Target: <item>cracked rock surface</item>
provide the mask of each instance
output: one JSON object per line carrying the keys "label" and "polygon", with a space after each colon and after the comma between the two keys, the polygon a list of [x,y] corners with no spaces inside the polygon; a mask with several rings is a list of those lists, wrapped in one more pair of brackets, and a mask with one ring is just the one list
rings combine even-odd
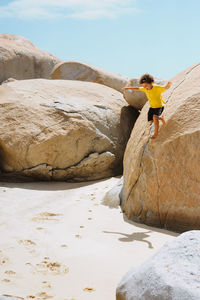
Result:
{"label": "cracked rock surface", "polygon": [[127,106],[121,93],[100,84],[68,80],[31,79],[5,83],[0,88],[0,145],[1,179],[20,180],[30,179],[45,180],[68,180],[77,181],[92,180],[121,174],[123,156],[126,145],[138,113],[133,107]]}
{"label": "cracked rock surface", "polygon": [[51,72],[54,66],[61,61],[61,60],[54,56],[37,48],[34,44],[25,38],[21,36],[9,34],[0,34],[0,83],[10,78],[20,79],[43,78],[49,78]]}
{"label": "cracked rock surface", "polygon": [[200,272],[200,263],[199,265],[200,253],[196,250],[200,248],[200,230],[193,230],[184,233],[163,245],[157,252],[141,265],[131,268],[123,278],[117,287],[116,300],[153,300],[157,299],[162,300],[196,300],[200,299],[200,286],[199,282]]}
{"label": "cracked rock surface", "polygon": [[170,89],[163,94],[164,99],[168,101],[165,107],[164,114],[167,124],[161,127],[157,139],[153,140],[149,140],[150,129],[147,120],[148,103],[146,104],[137,120],[126,148],[124,159],[124,182],[122,196],[122,209],[130,219],[149,225],[165,228],[181,232],[191,229],[200,229],[200,118],[200,64],[196,64],[176,76],[172,79],[173,84]]}

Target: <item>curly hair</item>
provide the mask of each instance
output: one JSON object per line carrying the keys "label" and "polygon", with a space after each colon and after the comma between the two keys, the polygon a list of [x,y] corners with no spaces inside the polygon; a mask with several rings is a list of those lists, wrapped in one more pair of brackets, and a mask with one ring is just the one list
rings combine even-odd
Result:
{"label": "curly hair", "polygon": [[154,82],[154,79],[152,75],[151,77],[151,75],[147,73],[148,74],[143,74],[139,80],[139,84],[148,83],[149,83],[149,84]]}

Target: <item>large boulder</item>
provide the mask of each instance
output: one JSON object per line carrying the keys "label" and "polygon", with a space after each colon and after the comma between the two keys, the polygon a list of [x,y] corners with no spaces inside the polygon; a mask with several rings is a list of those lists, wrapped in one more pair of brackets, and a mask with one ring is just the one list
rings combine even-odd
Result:
{"label": "large boulder", "polygon": [[[144,92],[142,91],[127,90],[123,90],[124,99],[128,102],[127,103],[139,110],[141,110],[148,100]],[[129,80],[125,86],[128,87],[138,87],[140,86],[138,78],[133,78]],[[162,79],[156,78],[155,79],[155,84],[162,85],[164,85],[163,86],[167,84],[167,81]]]}
{"label": "large boulder", "polygon": [[0,34],[0,83],[6,80],[11,77],[17,79],[43,78],[49,78],[51,72],[54,66],[61,61],[61,60],[52,55],[37,48],[28,40],[25,38],[17,35],[7,34]]}
{"label": "large boulder", "polygon": [[76,81],[60,80],[32,79],[34,80],[23,80],[5,83],[0,88],[0,146],[1,178],[25,178],[48,180],[91,180],[121,174],[122,170],[122,161],[125,147],[138,114],[134,108],[127,106],[121,93],[105,86],[94,83]]}
{"label": "large boulder", "polygon": [[122,88],[125,86],[128,81],[128,79],[127,78],[115,73],[102,69],[102,68],[83,63],[76,61],[65,61],[67,62],[62,62],[55,66],[51,74],[51,79],[59,79],[76,80],[92,82],[98,83],[112,88],[120,92],[123,92]]}
{"label": "large boulder", "polygon": [[148,104],[145,105],[134,127],[125,152],[124,161],[124,182],[122,196],[122,208],[128,218],[148,225],[162,227],[180,232],[191,229],[200,229],[200,118],[200,64],[197,64],[182,72],[172,79],[173,84],[171,88],[163,94],[164,97],[167,102],[164,113],[167,124],[161,127],[159,133],[158,137],[154,140],[149,139],[150,128],[147,122],[147,118]]}
{"label": "large boulder", "polygon": [[178,237],[168,242],[149,259],[139,266],[131,268],[118,285],[116,299],[119,300],[156,300],[154,299],[163,300],[200,300],[200,250],[200,231],[193,230],[182,234]]}

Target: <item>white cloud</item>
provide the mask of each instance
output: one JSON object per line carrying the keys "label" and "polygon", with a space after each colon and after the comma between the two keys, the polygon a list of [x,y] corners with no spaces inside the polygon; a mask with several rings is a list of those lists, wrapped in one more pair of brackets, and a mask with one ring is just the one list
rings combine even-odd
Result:
{"label": "white cloud", "polygon": [[90,19],[113,18],[125,14],[131,14],[135,13],[139,11],[134,5],[136,0],[14,0],[16,1],[11,1],[6,5],[0,5],[0,17],[5,18],[10,17],[24,19],[47,19],[52,18],[63,17],[85,19]]}

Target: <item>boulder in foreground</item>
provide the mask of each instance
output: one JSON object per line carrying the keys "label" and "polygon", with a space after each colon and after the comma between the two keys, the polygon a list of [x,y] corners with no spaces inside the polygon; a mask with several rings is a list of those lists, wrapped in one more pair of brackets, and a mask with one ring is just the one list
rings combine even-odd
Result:
{"label": "boulder in foreground", "polygon": [[167,243],[149,259],[141,265],[133,268],[123,277],[117,288],[116,299],[119,300],[153,300],[157,299],[162,300],[200,300],[200,280],[199,282],[200,274],[200,231],[193,231],[189,231],[180,235]]}

